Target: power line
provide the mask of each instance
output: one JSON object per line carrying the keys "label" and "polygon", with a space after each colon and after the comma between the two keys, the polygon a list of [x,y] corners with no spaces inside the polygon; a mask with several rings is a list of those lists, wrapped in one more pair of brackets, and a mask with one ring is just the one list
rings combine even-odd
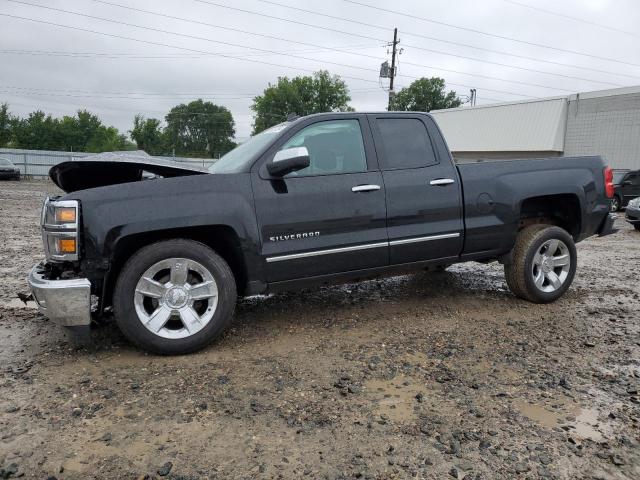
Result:
{"label": "power line", "polygon": [[[544,59],[497,50],[480,47],[474,45],[447,40],[418,33],[409,31],[402,29],[403,35],[408,35],[412,37],[422,38],[434,41],[453,45],[507,56],[565,67],[567,67],[611,75],[640,79],[640,76],[608,71],[561,62]],[[340,16],[332,15],[312,10],[305,9],[269,0],[255,0],[260,2],[323,17],[378,29],[388,31],[388,27],[374,24]],[[536,70],[530,70],[535,72],[556,75],[552,72]],[[422,47],[405,44],[406,47],[419,49]],[[590,79],[584,79],[577,77],[570,77],[573,78],[590,81],[595,81]],[[348,35],[349,32],[342,32]],[[315,28],[322,28],[317,26]]]}
{"label": "power line", "polygon": [[467,27],[452,24],[398,11],[384,8],[372,5],[355,0],[342,0],[346,2],[376,10],[403,16],[422,21],[478,34],[533,46],[569,53],[611,62],[640,67],[640,65],[622,60],[615,59],[607,57],[603,57],[583,52],[555,47],[549,45],[517,39],[515,38],[491,33]]}
{"label": "power line", "polygon": [[[515,69],[571,79],[579,80],[613,86],[623,86],[619,84],[563,74],[556,73],[508,64],[486,60],[476,58],[413,45],[405,44],[405,47],[432,53],[437,53],[443,55],[466,59],[477,62],[501,66]],[[371,40],[384,41],[383,39],[378,38],[356,33],[285,18],[221,4],[206,0],[193,0],[193,1],[231,10],[300,25],[352,36]],[[296,7],[287,7],[289,8],[332,18],[336,17]],[[383,28],[383,27],[370,24],[365,24],[375,28]],[[469,46],[464,44],[458,44],[454,42],[442,41],[463,46]],[[514,55],[521,58],[532,59],[524,56]],[[364,22],[352,21],[358,24],[364,24]],[[347,19],[341,19],[350,22],[353,20]],[[611,74],[611,72],[600,71],[603,73],[607,73]],[[425,66],[418,64],[413,64],[416,66]],[[633,78],[640,78],[640,77],[629,76]],[[282,3],[277,5],[285,6]],[[422,36],[424,38],[434,38]],[[433,39],[439,41],[443,40]]]}
{"label": "power line", "polygon": [[[82,97],[103,98],[131,98],[144,97],[139,99],[149,100],[166,99],[179,99],[186,100],[182,97],[217,98],[221,100],[240,99],[251,99],[262,94],[258,93],[248,93],[244,94],[236,93],[200,93],[196,92],[182,93],[166,93],[144,92],[103,92],[76,90],[69,89],[65,90],[30,87],[21,87],[6,85],[0,85],[0,89],[9,89],[1,93],[13,93],[12,90],[17,90],[18,93],[23,92],[35,95],[50,95]],[[380,90],[376,88],[374,89],[359,89],[349,90],[349,93],[353,92],[357,93],[364,92],[377,92]]]}
{"label": "power line", "polygon": [[[0,13],[0,16],[21,20],[44,24],[63,28],[115,38],[151,45],[159,46],[203,54],[244,61],[293,70],[315,73],[316,70],[301,67],[297,67],[270,62],[252,59],[248,59],[231,55],[206,51],[159,42],[141,39],[83,28],[74,26],[66,25],[48,21],[4,13]],[[344,78],[377,84],[379,82],[373,80],[345,75],[340,75]]]}
{"label": "power line", "polygon": [[[552,86],[512,80],[484,75],[480,75],[427,65],[408,62],[403,62],[404,64],[417,67],[428,68],[465,75],[501,81],[511,83],[568,92],[572,92],[573,90]],[[196,20],[164,14],[159,12],[145,10],[103,0],[91,0],[95,2],[134,11],[190,23],[198,24],[216,28],[228,28]],[[239,32],[302,45],[323,48],[322,46],[275,36],[261,34],[248,31],[231,28],[231,30]],[[551,73],[549,74],[571,79],[581,80],[613,86],[623,86],[609,82],[602,82],[579,77]],[[323,47],[328,50],[379,60],[379,57],[360,53],[349,52],[337,48]],[[503,66],[542,73],[549,73],[523,67],[519,67],[493,62],[482,61],[483,63],[494,63]],[[453,55],[435,50],[426,49],[419,47],[414,47],[418,49],[448,55]],[[481,61],[471,57],[461,57],[476,61]],[[267,1],[267,3],[281,5],[278,3]],[[371,69],[366,69],[366,71],[374,71]],[[362,68],[353,66],[351,68]],[[300,9],[293,7],[297,10],[304,10]],[[292,56],[288,52],[287,55]],[[345,64],[337,64],[342,66]]]}
{"label": "power line", "polygon": [[[41,96],[81,98],[110,99],[146,100],[151,100],[155,101],[162,100],[187,100],[191,97],[171,97],[173,96],[159,97],[131,96],[123,95],[102,95],[80,94],[69,94],[45,92],[34,92],[30,91],[24,92],[0,91],[3,94],[15,94],[21,96]],[[197,96],[197,98],[203,99],[218,99],[219,101],[236,100],[251,100],[251,97],[229,97],[207,96]]]}
{"label": "power line", "polygon": [[[244,48],[274,54],[280,55],[280,52],[256,47],[250,47],[214,39],[157,28],[120,21],[83,13],[41,5],[31,3],[18,0],[5,0],[10,2],[58,12],[92,19],[140,29],[166,34],[224,45],[235,47]],[[338,66],[374,72],[378,71],[375,69],[370,69],[342,63],[326,61],[321,61],[313,58],[290,54],[286,56],[316,62]],[[128,9],[142,11],[133,7],[129,7],[113,4]],[[150,13],[165,17],[165,15],[152,12],[144,11],[146,13]],[[358,79],[371,82],[371,80],[358,78]],[[179,19],[181,18],[168,16],[172,18]]]}
{"label": "power line", "polygon": [[[148,59],[200,59],[212,55],[200,55],[170,54],[169,53],[153,55],[138,53],[104,52],[81,52],[61,51],[39,50],[7,49],[0,49],[0,54],[30,55],[37,56],[68,57],[89,58],[93,57],[100,58]],[[322,48],[280,51],[278,55],[286,55],[290,53],[319,53],[333,50],[332,46]],[[256,57],[274,55],[270,53],[266,53],[235,52],[229,54],[244,57]],[[347,46],[341,48],[355,50],[376,48],[383,45],[371,45]],[[355,54],[355,52],[348,52]]]}
{"label": "power line", "polygon": [[502,0],[507,3],[534,10],[555,16],[598,27],[621,33],[635,37],[640,38],[638,34],[614,27],[572,16],[549,10],[524,3],[512,0]]}
{"label": "power line", "polygon": [[[165,116],[193,116],[191,115],[206,116],[228,115],[224,112],[217,112],[213,113],[205,112],[169,112],[157,110],[146,110],[147,113],[156,113]],[[94,105],[90,108],[94,109],[111,110],[133,113],[138,112],[135,114],[141,114],[139,111],[135,110],[111,107],[99,106]],[[12,105],[19,105],[30,108],[35,108],[35,111],[42,111],[39,105],[29,105],[17,102],[11,102]],[[272,112],[267,112],[263,114],[272,117],[282,117],[284,114]],[[234,123],[239,124],[249,124],[252,122],[244,121],[239,121],[234,118]],[[67,103],[62,103],[53,101],[52,103],[57,103],[63,105],[70,105]],[[75,108],[83,109],[87,107],[83,105]],[[215,123],[227,123],[225,122],[212,122]]]}
{"label": "power line", "polygon": [[[53,22],[8,14],[1,13],[2,16],[41,23],[86,32],[143,43],[162,46],[200,53],[206,53],[217,56],[239,60],[304,71],[315,72],[314,70],[262,61],[252,59],[248,59],[226,54],[207,52],[163,43],[144,40],[72,26],[60,24]],[[155,31],[184,37],[212,42],[238,46],[238,45],[206,38],[138,25],[71,11],[23,2],[16,0],[6,0],[9,1],[80,16],[106,21],[112,23],[129,26],[146,30]],[[502,90],[487,88],[483,88],[483,90],[499,93],[528,98],[541,98],[533,96]],[[346,66],[351,68],[379,73],[377,70],[332,62],[323,62]],[[373,80],[345,75],[341,77],[377,84],[378,82]],[[448,82],[447,84],[469,88],[469,85]],[[295,58],[300,58],[317,62],[318,60],[292,55],[288,55]],[[240,45],[243,48],[253,49],[254,48]],[[403,76],[416,79],[416,77]],[[255,50],[270,51],[262,49]]]}
{"label": "power line", "polygon": [[[619,87],[625,86],[623,85],[614,83],[595,80],[563,74],[546,72],[534,69],[496,62],[487,60],[483,60],[463,55],[444,52],[437,50],[420,47],[412,47],[405,44],[405,48],[417,48],[420,50],[449,56],[469,60],[476,62],[501,66],[514,69],[538,73],[542,73],[555,76],[569,79],[587,81],[592,83],[596,83]],[[409,62],[403,61],[403,64],[408,65],[424,66],[426,65],[414,64]],[[551,87],[557,89],[562,90],[561,88]],[[530,84],[535,86],[539,86],[541,85]],[[436,67],[428,67],[432,69]],[[551,88],[546,86],[543,88]]]}
{"label": "power line", "polygon": [[[93,2],[139,12],[170,19],[182,21],[214,28],[217,28],[229,31],[276,40],[317,48],[324,50],[337,51],[344,51],[344,53],[355,54],[352,52],[343,50],[336,47],[328,47],[321,45],[284,38],[279,36],[264,34],[217,24],[166,14],[159,12],[142,9],[104,0],[91,0]],[[386,45],[386,42],[379,40],[379,42],[383,42],[382,45]]]}

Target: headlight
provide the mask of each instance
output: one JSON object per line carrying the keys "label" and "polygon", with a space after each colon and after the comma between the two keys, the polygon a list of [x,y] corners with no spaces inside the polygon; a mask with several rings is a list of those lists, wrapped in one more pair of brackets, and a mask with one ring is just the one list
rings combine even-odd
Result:
{"label": "headlight", "polygon": [[634,208],[640,208],[640,197],[638,197],[631,200],[628,205]]}
{"label": "headlight", "polygon": [[78,238],[79,216],[79,202],[74,200],[54,201],[46,199],[43,207],[42,218],[42,231],[44,248],[47,259],[57,261],[74,261],[79,259],[79,243]]}

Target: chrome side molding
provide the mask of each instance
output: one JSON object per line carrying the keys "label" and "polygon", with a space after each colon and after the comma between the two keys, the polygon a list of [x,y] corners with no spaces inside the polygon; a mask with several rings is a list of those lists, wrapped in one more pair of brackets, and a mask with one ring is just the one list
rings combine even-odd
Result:
{"label": "chrome side molding", "polygon": [[431,241],[452,238],[456,238],[460,236],[460,233],[451,233],[449,234],[444,234],[429,236],[409,238],[405,239],[397,240],[389,242],[390,246],[400,245],[414,243]]}
{"label": "chrome side molding", "polygon": [[269,257],[265,260],[269,263],[288,260],[318,256],[330,254],[341,253],[374,248],[387,247],[389,242],[380,242],[378,243],[366,244],[347,247],[337,248],[292,254],[273,257]]}
{"label": "chrome side molding", "polygon": [[305,258],[324,255],[340,253],[376,248],[415,243],[446,239],[460,237],[460,232],[444,234],[430,236],[416,237],[398,240],[359,245],[337,248],[290,254],[266,258],[267,263]]}

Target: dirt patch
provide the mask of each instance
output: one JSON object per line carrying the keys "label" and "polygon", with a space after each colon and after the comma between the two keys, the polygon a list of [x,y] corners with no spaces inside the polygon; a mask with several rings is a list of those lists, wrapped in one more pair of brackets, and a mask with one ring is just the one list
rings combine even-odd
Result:
{"label": "dirt patch", "polygon": [[454,265],[446,273],[412,275],[294,293],[241,299],[232,327],[209,348],[194,355],[170,358],[147,355],[129,346],[112,323],[96,328],[92,347],[77,347],[60,329],[14,298],[24,290],[26,272],[42,256],[38,226],[39,207],[46,193],[56,193],[53,185],[37,182],[1,182],[0,212],[5,220],[0,231],[0,277],[0,468],[5,476],[69,479],[135,479],[145,475],[173,479],[320,478],[484,478],[585,478],[640,479],[638,386],[640,381],[640,288],[637,267],[640,263],[640,235],[620,221],[618,234],[579,243],[579,268],[574,286],[566,296],[552,305],[535,305],[516,299],[507,291],[500,265]]}

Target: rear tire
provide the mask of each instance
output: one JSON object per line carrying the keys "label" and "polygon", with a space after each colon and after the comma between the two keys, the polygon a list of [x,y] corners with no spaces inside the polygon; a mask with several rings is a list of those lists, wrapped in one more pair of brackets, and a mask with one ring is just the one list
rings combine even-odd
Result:
{"label": "rear tire", "polygon": [[614,195],[613,199],[611,201],[611,210],[612,212],[616,212],[620,210],[621,208],[621,200],[619,196],[618,195]]}
{"label": "rear tire", "polygon": [[231,270],[225,260],[204,244],[190,240],[176,239],[156,243],[143,248],[134,254],[125,264],[117,280],[113,300],[115,319],[124,336],[140,348],[159,354],[170,355],[191,353],[204,347],[217,337],[229,323],[232,317],[237,297],[235,279]]}
{"label": "rear tire", "polygon": [[574,242],[570,234],[560,227],[545,225],[532,225],[521,230],[518,234],[512,253],[512,261],[504,266],[506,280],[510,290],[518,297],[536,303],[546,303],[553,302],[564,294],[571,284],[575,275],[577,255]]}
{"label": "rear tire", "polygon": [[640,231],[640,224],[634,224],[634,226],[635,230]]}

